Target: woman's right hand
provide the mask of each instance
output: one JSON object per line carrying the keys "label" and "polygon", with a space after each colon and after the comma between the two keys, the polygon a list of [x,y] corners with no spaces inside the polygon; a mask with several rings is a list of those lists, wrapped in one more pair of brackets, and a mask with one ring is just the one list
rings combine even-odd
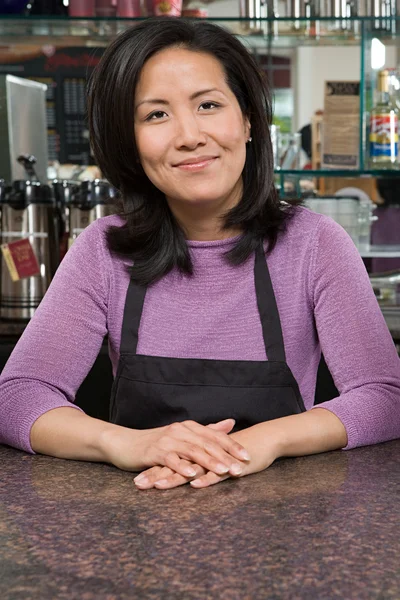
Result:
{"label": "woman's right hand", "polygon": [[135,430],[115,425],[105,429],[102,437],[101,444],[106,461],[123,470],[132,471],[140,471],[155,466],[166,466],[185,477],[193,477],[197,474],[187,462],[199,465],[207,470],[220,475],[227,473],[237,476],[242,470],[245,462],[250,459],[244,447],[227,434],[232,431],[235,422],[232,418],[210,425],[204,426],[190,420],[148,430]]}

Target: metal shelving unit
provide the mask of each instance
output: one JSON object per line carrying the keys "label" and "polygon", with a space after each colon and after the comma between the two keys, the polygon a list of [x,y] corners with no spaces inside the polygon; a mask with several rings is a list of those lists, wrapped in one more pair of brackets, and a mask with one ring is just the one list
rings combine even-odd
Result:
{"label": "metal shelving unit", "polygon": [[[262,19],[231,17],[209,18],[209,20],[228,29],[240,38],[245,45],[257,53],[268,53],[272,50],[294,48],[304,46],[359,46],[361,51],[360,80],[361,84],[360,103],[360,168],[356,170],[276,170],[276,176],[284,190],[285,177],[297,180],[309,177],[400,177],[400,170],[370,170],[365,159],[365,136],[366,110],[370,105],[375,82],[369,59],[372,39],[376,37],[385,44],[398,45],[400,38],[400,17],[382,19],[389,30],[383,30],[375,17],[355,17],[340,19],[327,17],[321,18],[272,18]],[[0,38],[2,47],[24,45],[30,43],[63,46],[96,47],[107,46],[115,36],[146,17],[130,19],[110,18],[86,18],[27,16],[16,16],[0,16]],[[379,257],[400,257],[400,247],[372,247],[368,253],[361,253],[364,258]]]}
{"label": "metal shelving unit", "polygon": [[[286,17],[258,19],[235,17],[219,17],[207,19],[228,29],[252,47],[263,48],[272,43],[274,48],[291,48],[314,45],[321,46],[345,45],[352,46],[362,45],[364,39],[373,28],[377,18],[369,17],[351,17],[339,20],[331,17],[295,18]],[[85,18],[57,16],[46,17],[40,16],[30,16],[0,15],[0,35],[3,43],[27,43],[27,36],[33,36],[36,40],[45,37],[48,42],[54,38],[59,43],[63,43],[62,37],[72,38],[78,46],[85,42],[90,46],[101,41],[106,45],[119,33],[147,17],[140,17],[132,19],[106,17],[89,17]],[[389,41],[395,38],[400,28],[400,17],[384,20],[393,24],[391,32],[378,30],[381,41]]]}

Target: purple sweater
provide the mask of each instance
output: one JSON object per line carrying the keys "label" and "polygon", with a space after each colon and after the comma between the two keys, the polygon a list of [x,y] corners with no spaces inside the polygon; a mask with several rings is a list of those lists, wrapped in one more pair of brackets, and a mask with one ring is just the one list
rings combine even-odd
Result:
{"label": "purple sweater", "polygon": [[[358,251],[345,231],[331,219],[300,207],[268,259],[269,268],[281,318],[287,361],[298,383],[306,408],[313,407],[317,370],[322,351],[341,396],[321,405],[338,416],[348,432],[348,448],[376,443],[400,437],[400,362]],[[105,335],[109,334],[109,349],[114,376],[118,362],[123,312],[129,277],[122,259],[110,253],[105,242],[105,231],[110,224],[122,224],[120,217],[112,216],[97,220],[80,235],[62,262],[44,298],[17,344],[0,378],[0,442],[31,452],[30,429],[35,420],[45,412],[58,407],[71,406],[77,390],[95,361]],[[237,238],[218,241],[188,241],[195,268],[195,277],[180,276],[175,270],[149,288],[145,301],[139,333],[138,353],[157,356],[230,360],[267,360],[256,301],[254,278],[254,255],[238,267],[230,266],[222,255]]]}

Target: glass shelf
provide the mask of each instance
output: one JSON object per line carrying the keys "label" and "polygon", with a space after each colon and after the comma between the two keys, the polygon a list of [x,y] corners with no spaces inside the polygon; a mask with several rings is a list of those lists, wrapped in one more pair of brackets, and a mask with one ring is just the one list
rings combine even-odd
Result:
{"label": "glass shelf", "polygon": [[[234,17],[214,17],[207,20],[225,27],[240,37],[248,46],[256,48],[265,48],[267,44],[271,44],[276,48],[293,48],[301,46],[348,45],[357,46],[361,44],[362,30],[365,29],[374,34],[375,17],[355,17],[340,19],[327,17],[294,19],[287,17],[258,19]],[[27,36],[33,37],[38,41],[45,37],[48,43],[57,38],[57,45],[71,44],[71,39],[75,40],[74,44],[95,45],[106,45],[119,33],[146,17],[128,19],[107,17],[89,17],[85,18],[56,16],[48,17],[42,16],[0,15],[0,34],[2,44],[27,43]],[[400,34],[400,17],[384,20],[393,25],[391,32],[376,29],[376,34],[382,41],[386,39],[391,40]]]}
{"label": "glass shelf", "polygon": [[345,169],[339,170],[335,169],[313,170],[289,170],[277,169],[274,171],[276,175],[286,176],[290,175],[298,177],[347,177],[351,178],[356,177],[400,177],[400,170],[392,170],[388,169],[374,170],[369,169],[365,170],[351,170]]}
{"label": "glass shelf", "polygon": [[400,245],[376,245],[374,246],[370,246],[370,249],[367,251],[360,251],[361,257],[366,258],[400,258]]}
{"label": "glass shelf", "polygon": [[[271,23],[284,23],[299,22],[304,23],[318,21],[328,23],[339,21],[343,23],[348,23],[363,22],[370,23],[381,20],[387,22],[396,22],[400,23],[400,16],[394,17],[384,17],[380,18],[373,16],[356,16],[343,18],[333,17],[278,17],[260,18],[233,16],[231,17],[214,17],[206,18],[205,20],[217,21],[229,23],[230,22],[242,22],[242,23],[255,21]],[[147,17],[124,18],[118,17],[75,17],[60,15],[52,15],[48,16],[44,15],[0,14],[0,21],[6,22],[7,21],[48,21],[71,22],[75,21],[108,22],[125,22],[145,20]],[[195,17],[194,20],[199,20]]]}

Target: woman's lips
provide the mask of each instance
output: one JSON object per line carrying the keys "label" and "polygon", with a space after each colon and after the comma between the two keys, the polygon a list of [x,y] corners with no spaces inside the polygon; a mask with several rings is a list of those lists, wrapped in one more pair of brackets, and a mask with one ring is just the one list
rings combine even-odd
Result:
{"label": "woman's lips", "polygon": [[177,165],[176,169],[177,168],[178,168],[182,170],[193,172],[202,170],[206,168],[217,160],[217,157],[202,161],[201,161],[197,163],[187,164]]}

